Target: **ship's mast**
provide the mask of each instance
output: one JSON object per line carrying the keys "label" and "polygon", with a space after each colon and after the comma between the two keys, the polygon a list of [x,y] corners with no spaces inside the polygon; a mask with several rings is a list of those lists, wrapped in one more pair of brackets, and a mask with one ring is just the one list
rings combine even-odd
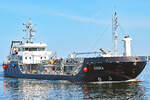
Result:
{"label": "ship's mast", "polygon": [[113,56],[117,56],[118,54],[118,37],[117,30],[119,23],[118,25],[117,17],[117,13],[115,12],[114,16],[113,14],[112,23],[112,28],[113,40],[114,45],[113,43],[114,46],[113,47]]}
{"label": "ship's mast", "polygon": [[27,42],[31,43],[33,38],[34,38],[34,34],[35,30],[34,31],[33,25],[30,18],[29,19],[27,24],[26,24],[23,23],[24,27],[25,25],[25,29],[22,31],[27,32],[28,36],[25,38],[23,39],[27,39]]}

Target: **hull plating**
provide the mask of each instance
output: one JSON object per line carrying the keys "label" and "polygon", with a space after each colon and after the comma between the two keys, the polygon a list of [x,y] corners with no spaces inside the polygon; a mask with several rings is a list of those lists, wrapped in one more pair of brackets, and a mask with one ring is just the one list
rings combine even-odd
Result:
{"label": "hull plating", "polygon": [[[6,77],[23,78],[37,79],[50,80],[67,80],[73,82],[89,82],[106,81],[123,81],[133,79],[135,78],[141,73],[145,66],[147,61],[146,57],[142,56],[135,56],[137,57],[132,56],[130,57],[101,57],[89,58],[85,58],[82,66],[81,67],[79,72],[75,75],[60,75],[42,74],[25,74],[21,72],[16,62],[16,67],[9,67],[5,69],[4,70],[4,74]],[[85,73],[83,70],[86,66],[88,69],[87,73],[86,71]]]}

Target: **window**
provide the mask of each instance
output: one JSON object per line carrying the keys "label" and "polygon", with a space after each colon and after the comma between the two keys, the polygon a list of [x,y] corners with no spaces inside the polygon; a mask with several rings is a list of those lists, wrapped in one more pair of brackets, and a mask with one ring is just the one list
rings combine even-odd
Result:
{"label": "window", "polygon": [[18,51],[22,51],[22,48],[18,48]]}
{"label": "window", "polygon": [[38,51],[45,51],[45,48],[38,48]]}
{"label": "window", "polygon": [[41,48],[41,51],[44,51],[45,49],[46,48]]}
{"label": "window", "polygon": [[29,51],[37,51],[37,48],[29,48]]}
{"label": "window", "polygon": [[27,59],[27,57],[24,58]]}
{"label": "window", "polygon": [[[23,51],[45,51],[45,48],[39,48],[41,47],[36,48],[35,47],[31,48],[22,48]],[[21,52],[21,49],[20,50]]]}
{"label": "window", "polygon": [[25,51],[28,51],[29,49],[30,48],[25,48]]}

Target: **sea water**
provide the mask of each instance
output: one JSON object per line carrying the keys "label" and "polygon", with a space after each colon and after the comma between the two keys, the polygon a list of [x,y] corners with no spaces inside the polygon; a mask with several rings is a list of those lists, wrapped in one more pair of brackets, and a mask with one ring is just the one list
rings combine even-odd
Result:
{"label": "sea water", "polygon": [[1,67],[0,72],[0,100],[146,100],[150,99],[150,64],[147,64],[147,65],[143,71],[136,79],[142,81],[138,83],[132,82],[116,82],[112,83],[108,82],[90,83],[73,83],[65,81],[57,81],[43,80],[27,79],[23,79],[7,78],[3,77],[3,71]]}

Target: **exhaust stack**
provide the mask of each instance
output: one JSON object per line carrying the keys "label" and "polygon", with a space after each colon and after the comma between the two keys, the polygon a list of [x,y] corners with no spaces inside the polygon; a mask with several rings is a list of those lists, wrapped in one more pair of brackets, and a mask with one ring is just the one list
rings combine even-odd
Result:
{"label": "exhaust stack", "polygon": [[123,55],[126,56],[131,56],[131,40],[132,40],[129,36],[125,36],[123,39],[124,43],[124,51]]}

